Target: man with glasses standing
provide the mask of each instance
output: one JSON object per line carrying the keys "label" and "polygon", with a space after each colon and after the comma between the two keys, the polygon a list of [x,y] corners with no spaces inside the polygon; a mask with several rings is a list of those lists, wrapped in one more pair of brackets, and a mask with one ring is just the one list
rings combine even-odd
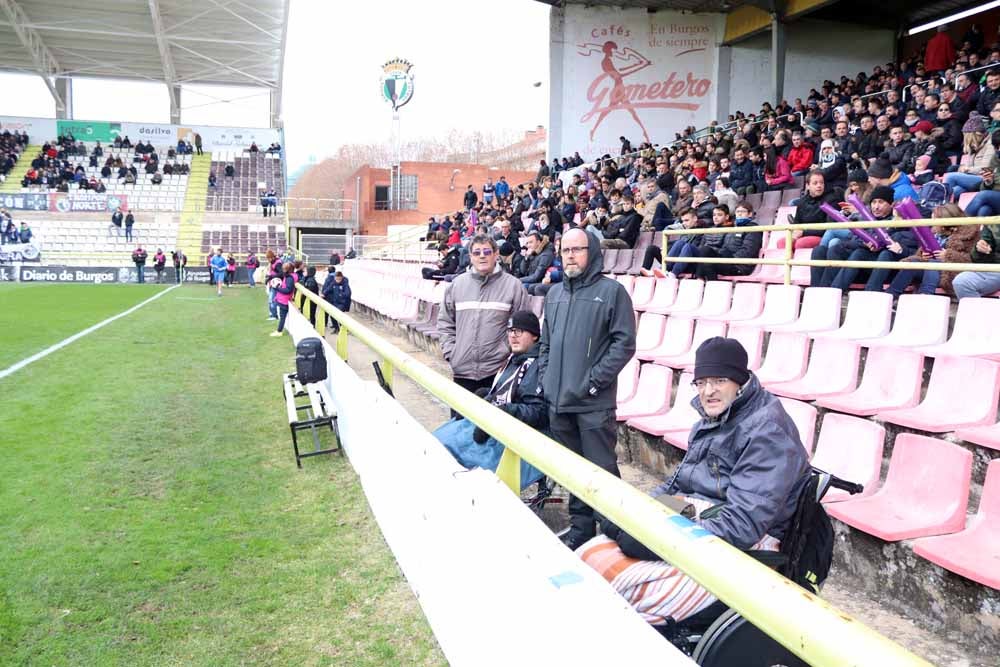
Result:
{"label": "man with glasses standing", "polygon": [[[487,234],[477,234],[470,242],[470,269],[455,278],[446,292],[438,320],[442,353],[452,370],[455,383],[470,391],[490,388],[494,377],[504,364],[509,354],[507,342],[507,324],[513,313],[523,310],[530,310],[530,300],[520,280],[503,271],[498,264],[498,247],[495,240]],[[452,416],[459,416],[453,409]]]}
{"label": "man with glasses standing", "polygon": [[[625,288],[615,280],[602,276],[603,260],[599,242],[595,236],[580,229],[572,229],[563,236],[561,251],[564,279],[547,293],[539,359],[543,393],[549,405],[549,422],[554,438],[571,450],[616,476],[620,477],[615,450],[617,430],[615,413],[618,374],[635,353],[635,318],[631,300]],[[564,543],[574,550],[596,534],[594,512],[580,499],[572,495],[569,502],[570,528],[562,537]]]}

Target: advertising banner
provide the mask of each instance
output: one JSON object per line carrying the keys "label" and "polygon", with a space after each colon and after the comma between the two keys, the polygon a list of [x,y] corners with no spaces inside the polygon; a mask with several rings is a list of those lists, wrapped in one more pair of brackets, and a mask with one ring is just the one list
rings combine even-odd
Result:
{"label": "advertising banner", "polygon": [[110,143],[122,133],[122,123],[97,121],[57,120],[56,123],[57,135],[64,136],[71,134],[77,141]]}
{"label": "advertising banner", "polygon": [[120,270],[124,270],[127,276],[128,269],[120,269],[116,267],[77,267],[55,266],[37,266],[29,267],[23,265],[20,269],[20,282],[85,283],[98,284],[123,282],[119,275]]}
{"label": "advertising banner", "polygon": [[27,261],[39,261],[41,254],[41,248],[36,242],[32,241],[28,243],[10,243],[0,245],[0,262],[5,263]]}
{"label": "advertising banner", "polygon": [[16,282],[19,275],[19,269],[15,267],[8,267],[0,266],[0,282]]}
{"label": "advertising banner", "polygon": [[52,119],[28,117],[0,116],[0,131],[19,132],[26,132],[29,136],[29,141],[34,144],[41,144],[50,139],[54,139],[57,135],[56,128],[56,121]]}
{"label": "advertising banner", "polygon": [[644,9],[589,7],[574,4],[566,6],[563,27],[563,46],[561,99],[551,100],[562,132],[549,148],[552,157],[571,156],[575,150],[587,159],[620,152],[620,137],[625,136],[636,148],[641,142],[667,143],[687,126],[705,127],[715,116],[716,99],[715,78],[723,24],[722,14],[685,14],[663,11],[649,13]]}
{"label": "advertising banner", "polygon": [[46,193],[20,193],[18,194],[6,194],[0,195],[0,206],[12,210],[50,211],[49,203],[50,195]]}
{"label": "advertising banner", "polygon": [[248,148],[251,143],[256,143],[261,151],[265,151],[272,142],[280,142],[280,134],[278,130],[269,128],[247,128],[192,125],[175,125],[144,123],[121,123],[121,136],[128,136],[134,145],[140,140],[145,142],[150,141],[155,145],[176,144],[180,139],[195,144],[195,133],[201,134],[203,149],[207,151],[218,150],[234,150]]}
{"label": "advertising banner", "polygon": [[128,199],[126,195],[121,195],[91,192],[87,191],[77,191],[71,194],[67,193],[53,193],[45,195],[48,199],[48,210],[52,212],[67,213],[80,211],[89,212],[112,212],[121,208],[128,209]]}

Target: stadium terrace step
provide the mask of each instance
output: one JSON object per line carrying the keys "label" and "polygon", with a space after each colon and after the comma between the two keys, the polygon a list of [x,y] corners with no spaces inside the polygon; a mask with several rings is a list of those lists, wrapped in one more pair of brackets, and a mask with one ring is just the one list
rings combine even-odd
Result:
{"label": "stadium terrace step", "polygon": [[26,173],[31,166],[32,161],[42,149],[42,145],[27,145],[14,166],[8,174],[5,181],[0,186],[0,194],[6,194],[21,192],[21,185]]}

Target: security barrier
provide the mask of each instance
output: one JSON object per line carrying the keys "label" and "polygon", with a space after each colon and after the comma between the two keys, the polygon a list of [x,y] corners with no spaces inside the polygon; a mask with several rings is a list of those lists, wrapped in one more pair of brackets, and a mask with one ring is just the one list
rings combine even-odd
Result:
{"label": "security barrier", "polygon": [[818,230],[838,230],[884,228],[902,228],[936,226],[958,226],[1000,224],[1000,216],[994,217],[979,217],[945,218],[915,220],[899,219],[870,221],[787,224],[664,230],[662,234],[662,254],[664,262],[668,261],[669,236],[695,236],[693,235],[768,232],[785,232],[784,255],[782,259],[755,258],[701,257],[685,257],[678,261],[685,263],[769,265],[780,265],[785,267],[784,284],[791,284],[791,270],[792,266],[853,268],[866,269],[884,268],[901,269],[925,269],[941,271],[971,271],[994,272],[1000,271],[1000,264],[990,263],[946,263],[942,262],[898,261],[889,262],[867,261],[794,259],[792,255],[794,243],[792,236],[793,231]]}
{"label": "security barrier", "polygon": [[316,294],[297,284],[296,303],[300,309],[312,306],[317,309],[317,328],[322,335],[326,313],[340,324],[336,345],[338,355],[346,361],[348,336],[352,335],[381,357],[384,379],[391,387],[395,370],[400,371],[428,392],[475,423],[507,447],[496,473],[515,494],[520,490],[519,469],[523,458],[691,577],[763,631],[813,666],[844,667],[866,665],[930,665],[925,661],[877,633],[629,485],[476,396],[399,349],[354,318],[332,307]]}

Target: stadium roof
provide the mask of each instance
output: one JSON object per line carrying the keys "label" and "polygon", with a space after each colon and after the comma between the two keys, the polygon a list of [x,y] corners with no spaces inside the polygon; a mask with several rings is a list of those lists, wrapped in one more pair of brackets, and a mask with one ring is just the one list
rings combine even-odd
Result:
{"label": "stadium roof", "polygon": [[185,84],[241,85],[270,88],[280,94],[289,0],[103,0],[90,2],[74,0],[0,0],[0,70],[42,75],[57,100],[52,79],[62,77],[96,77],[155,81],[174,86]]}

